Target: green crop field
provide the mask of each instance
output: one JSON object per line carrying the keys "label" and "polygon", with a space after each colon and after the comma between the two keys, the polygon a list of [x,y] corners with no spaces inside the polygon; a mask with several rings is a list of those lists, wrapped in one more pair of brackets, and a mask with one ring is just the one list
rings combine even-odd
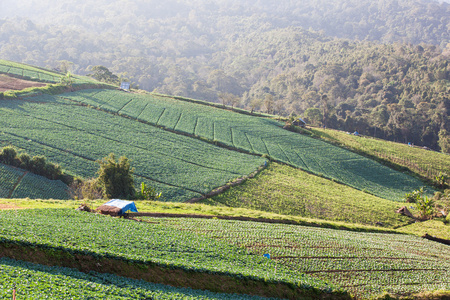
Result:
{"label": "green crop field", "polygon": [[380,294],[385,291],[392,294],[399,294],[403,295],[436,290],[450,290],[450,263],[448,259],[450,255],[450,250],[448,246],[407,235],[370,233],[359,233],[291,225],[269,224],[249,222],[214,220],[186,219],[153,219],[147,219],[189,234],[194,233],[244,248],[256,255],[270,254],[271,260],[278,265],[271,271],[275,273],[283,267],[287,267],[300,273],[304,273],[319,279],[328,281],[343,289],[351,292],[354,296],[366,299]]}
{"label": "green crop field", "polygon": [[315,135],[322,138],[342,145],[373,156],[382,158],[408,168],[412,171],[431,179],[440,172],[449,172],[450,168],[450,155],[434,151],[426,150],[420,147],[413,147],[406,144],[399,143],[366,137],[356,136],[335,130],[319,128],[311,128],[310,131]]}
{"label": "green crop field", "polygon": [[305,172],[288,166],[271,163],[269,167],[261,172],[257,177],[248,180],[244,183],[210,199],[203,200],[201,203],[213,205],[221,205],[229,207],[238,207],[266,211],[286,215],[291,215],[329,220],[372,225],[380,224],[384,227],[395,227],[408,224],[409,218],[396,213],[395,210],[406,204],[383,199],[352,188]]}
{"label": "green crop field", "polygon": [[[235,221],[180,218],[154,218],[142,217],[146,222],[138,222],[64,209],[0,211],[0,242],[63,250],[72,253],[90,254],[95,257],[108,257],[134,262],[153,263],[171,268],[215,274],[225,274],[232,277],[275,282],[285,282],[298,287],[322,290],[347,290],[357,297],[366,298],[377,295],[384,291],[394,294],[408,295],[425,291],[450,289],[449,257],[450,253],[448,246],[408,235],[352,232],[302,226]],[[270,254],[270,259],[265,258],[262,254]]]}
{"label": "green crop field", "polygon": [[376,162],[344,149],[340,148],[319,140],[284,130],[282,123],[266,118],[254,117],[204,105],[162,97],[135,94],[109,90],[85,90],[80,92],[63,94],[62,97],[115,114],[119,114],[165,128],[220,142],[232,147],[254,153],[268,155],[277,160],[316,174],[320,174],[328,178],[336,180],[361,190],[365,190],[377,196],[391,200],[400,201],[404,194],[423,186],[422,182],[405,174],[395,171]]}
{"label": "green crop field", "polygon": [[[36,67],[19,63],[14,62],[0,59],[0,74],[5,74],[23,78],[36,81],[50,83],[60,83],[61,79],[65,74]],[[86,77],[78,76],[74,75],[73,78],[76,84],[83,83],[91,83],[95,82],[95,81]]]}
{"label": "green crop field", "polygon": [[0,165],[0,197],[5,198],[20,198],[43,199],[47,199],[51,198],[56,199],[68,199],[68,187],[62,182],[58,180],[50,180],[44,177],[16,168],[1,164]]}
{"label": "green crop field", "polygon": [[251,253],[245,249],[213,239],[184,231],[155,222],[153,223],[139,222],[65,209],[36,209],[34,210],[0,211],[0,242],[44,247],[48,249],[58,248],[71,253],[87,254],[97,257],[113,258],[136,263],[149,263],[169,268],[174,268],[187,271],[203,272],[230,276],[236,278],[246,278],[266,282],[281,282],[306,289],[327,290],[333,289],[323,281],[295,271],[286,266],[277,266],[276,262]]}
{"label": "green crop field", "polygon": [[172,201],[184,201],[208,192],[234,179],[250,174],[264,164],[266,159],[225,149],[191,138],[168,132],[151,125],[86,107],[54,96],[43,95],[22,100],[17,99],[0,102],[0,144],[4,145],[11,144],[33,155],[45,155],[48,160],[59,164],[71,174],[87,178],[95,176],[99,165],[94,162],[114,152],[117,156],[125,156],[132,160],[131,164],[136,169],[135,174],[136,184],[146,182],[162,192],[164,199]]}
{"label": "green crop field", "polygon": [[121,277],[115,275],[93,272],[86,274],[70,268],[52,267],[4,258],[0,258],[0,298],[5,299],[12,299],[13,291],[15,289],[17,299],[95,299],[158,299],[162,300],[169,299],[203,299],[246,300],[269,299],[253,296],[214,293],[207,291],[180,288]]}

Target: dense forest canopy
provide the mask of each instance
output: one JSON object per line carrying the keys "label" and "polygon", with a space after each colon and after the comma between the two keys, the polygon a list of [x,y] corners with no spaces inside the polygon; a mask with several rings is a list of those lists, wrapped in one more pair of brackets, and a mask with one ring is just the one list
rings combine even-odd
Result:
{"label": "dense forest canopy", "polygon": [[105,0],[49,0],[45,1],[25,0],[3,0],[0,4],[0,58],[54,68],[72,63],[72,72],[87,74],[96,66],[105,66],[115,73],[130,79],[143,89],[219,102],[286,115],[295,114],[304,116],[313,124],[360,132],[385,138],[443,149],[450,130],[449,114],[450,110],[449,88],[450,70],[450,4],[446,1],[422,0],[318,0],[292,1],[256,0],[187,0],[183,1]]}

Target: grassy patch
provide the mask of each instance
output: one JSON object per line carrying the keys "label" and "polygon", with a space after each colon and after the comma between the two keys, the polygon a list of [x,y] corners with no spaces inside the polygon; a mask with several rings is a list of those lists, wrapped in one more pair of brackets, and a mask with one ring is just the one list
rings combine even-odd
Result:
{"label": "grassy patch", "polygon": [[339,131],[330,129],[316,128],[312,128],[308,131],[321,138],[327,140],[366,154],[384,159],[392,163],[406,168],[413,172],[432,180],[440,172],[448,172],[450,169],[450,156],[443,153],[433,151],[425,150],[419,147],[412,147],[405,144],[367,137],[356,136]]}
{"label": "grassy patch", "polygon": [[285,163],[294,167],[341,182],[358,189],[366,191],[383,198],[400,202],[403,195],[425,184],[421,181],[408,175],[394,170],[365,157],[323,141],[319,139],[315,139],[283,129],[284,124],[275,120],[245,115],[204,105],[153,95],[140,95],[108,90],[86,90],[76,93],[64,94],[63,97],[81,105],[87,105],[103,111],[138,120],[144,123],[158,126],[172,132],[198,138],[223,147],[254,154],[262,155],[274,161]]}
{"label": "grassy patch", "polygon": [[373,225],[380,221],[384,226],[391,228],[407,224],[410,220],[394,212],[404,204],[383,199],[326,179],[312,175],[291,167],[273,163],[255,178],[249,180],[242,185],[231,189],[224,193],[213,198],[201,202],[205,204],[245,208],[257,210],[268,211],[279,214],[362,224]]}
{"label": "grassy patch", "polygon": [[443,224],[443,219],[438,219],[430,220],[423,222],[417,222],[413,224],[403,227],[396,229],[400,232],[422,236],[426,234],[443,239],[447,239],[450,240],[450,224]]}
{"label": "grassy patch", "polygon": [[[259,219],[271,220],[315,227],[320,227],[362,232],[390,232],[394,233],[396,231],[386,228],[340,222],[284,215],[269,212],[254,210],[243,208],[235,208],[223,206],[214,206],[203,204],[175,203],[151,201],[136,201],[136,206],[140,212],[179,214],[205,215],[231,217],[237,217]],[[47,200],[25,199],[0,199],[0,209],[32,209],[55,208],[70,208],[75,209],[82,203],[87,203],[89,207],[96,208],[108,201],[100,199],[94,200],[57,200],[51,199]]]}

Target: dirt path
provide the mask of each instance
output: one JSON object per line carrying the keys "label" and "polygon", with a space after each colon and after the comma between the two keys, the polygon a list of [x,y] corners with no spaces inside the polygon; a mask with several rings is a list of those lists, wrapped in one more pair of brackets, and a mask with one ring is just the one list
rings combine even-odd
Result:
{"label": "dirt path", "polygon": [[19,207],[15,205],[11,204],[0,204],[0,210],[16,209],[24,209],[21,207]]}
{"label": "dirt path", "polygon": [[42,87],[47,85],[43,83],[42,83],[25,80],[12,77],[5,75],[0,75],[0,92],[2,92],[10,90],[20,90],[31,87]]}

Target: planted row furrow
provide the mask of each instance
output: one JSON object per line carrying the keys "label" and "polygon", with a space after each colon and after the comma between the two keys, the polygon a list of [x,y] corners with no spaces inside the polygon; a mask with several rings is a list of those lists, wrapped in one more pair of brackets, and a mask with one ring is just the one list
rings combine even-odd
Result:
{"label": "planted row furrow", "polygon": [[449,289],[450,275],[448,271],[450,267],[450,250],[447,246],[410,236],[405,235],[349,232],[327,229],[313,228],[291,225],[269,224],[219,220],[195,219],[180,219],[158,219],[159,224],[185,231],[190,231],[247,249],[252,253],[260,255],[270,254],[271,259],[277,263],[277,267],[286,267],[331,282],[349,290],[354,294],[365,299],[378,294],[377,288],[383,287],[385,291],[392,293],[416,293],[426,289]]}
{"label": "planted row furrow", "polygon": [[[118,109],[122,107],[123,103],[133,99],[133,107],[122,112],[132,117],[138,115],[141,120],[156,125],[160,125],[173,130],[196,135],[206,139],[219,141],[233,147],[262,155],[267,154],[275,159],[323,176],[336,179],[341,182],[361,190],[365,190],[375,195],[388,199],[397,201],[401,200],[405,193],[415,189],[424,183],[405,174],[397,172],[369,159],[318,140],[281,129],[282,124],[277,121],[244,115],[208,106],[167,98],[161,98],[150,95],[138,95],[113,91],[102,91],[93,98],[89,96],[90,91],[82,91],[76,93],[66,94],[65,97],[95,106],[92,102],[98,101],[97,108],[114,95],[109,105]],[[145,106],[144,113],[140,110]]]}
{"label": "planted row furrow", "polygon": [[[31,155],[40,154],[47,155],[41,146],[35,149],[29,145],[23,145],[23,140],[51,149],[48,159],[60,164],[71,173],[88,177],[95,177],[95,161],[109,155],[112,151],[118,156],[125,156],[132,160],[132,165],[136,170],[136,175],[166,186],[161,192],[166,200],[185,201],[189,198],[180,197],[204,194],[236,178],[250,174],[264,164],[264,159],[239,153],[211,145],[198,140],[168,132],[147,124],[73,103],[58,97],[42,96],[33,98],[33,102],[14,100],[3,103],[0,107],[0,124],[6,140],[13,136],[22,141],[10,144],[26,149]],[[90,161],[91,166],[85,171],[82,166],[70,163],[74,160],[63,158],[73,156]],[[176,192],[177,196],[172,198],[175,186],[185,191]]]}
{"label": "planted row furrow", "polygon": [[[62,250],[74,254],[78,253],[91,256],[117,259],[137,263],[152,264],[168,268],[222,275],[253,280],[271,282],[282,282],[292,286],[320,290],[333,288],[321,281],[282,266],[277,266],[275,262],[249,252],[232,244],[220,242],[203,235],[199,235],[194,232],[182,232],[175,228],[161,224],[138,222],[71,210],[46,209],[40,210],[0,211],[0,242],[32,246],[42,248]],[[276,266],[277,272],[273,271]]]}
{"label": "planted row furrow", "polygon": [[213,293],[208,291],[195,290],[187,288],[178,288],[166,285],[151,283],[140,280],[136,280],[110,274],[92,272],[88,273],[83,273],[74,269],[41,265],[4,258],[0,258],[0,298],[5,299],[11,299],[14,291],[17,299],[122,299],[157,299],[161,300],[178,299],[194,300],[199,299],[222,299],[226,300],[239,299],[243,300],[260,299],[260,297],[242,295]]}

